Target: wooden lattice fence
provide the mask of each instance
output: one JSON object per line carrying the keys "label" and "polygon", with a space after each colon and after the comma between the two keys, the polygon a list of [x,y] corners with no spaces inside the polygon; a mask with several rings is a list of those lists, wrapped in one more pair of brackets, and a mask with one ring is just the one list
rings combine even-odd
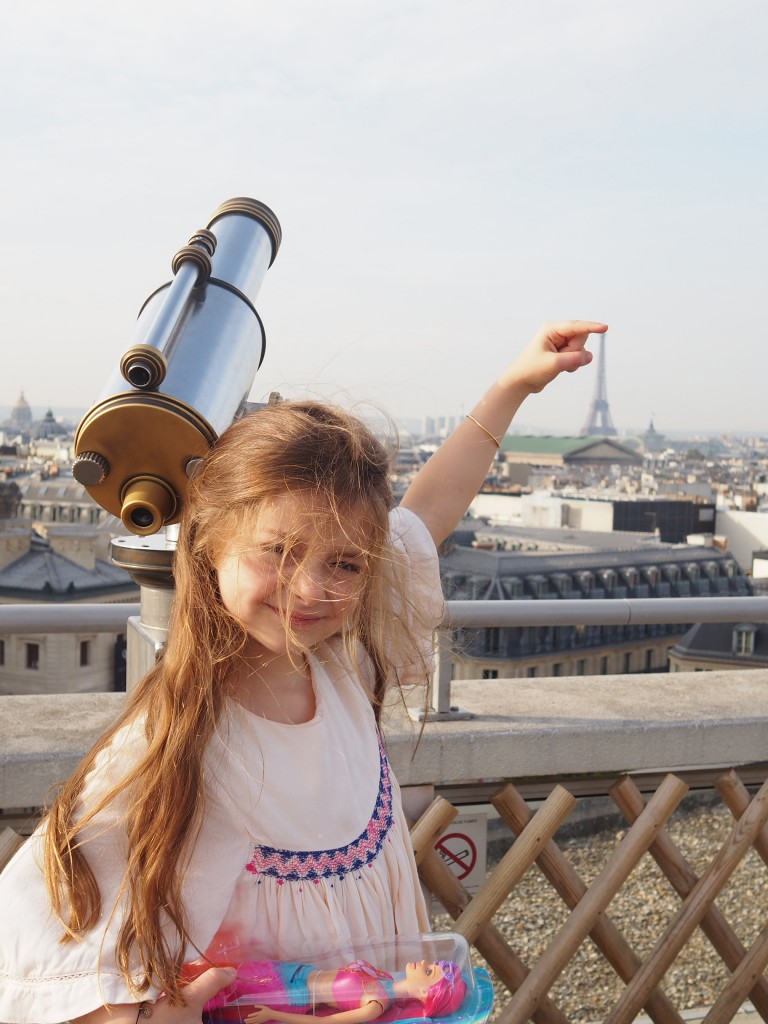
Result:
{"label": "wooden lattice fence", "polygon": [[[643,1011],[656,1024],[683,1024],[681,1013],[662,989],[664,978],[699,927],[727,968],[728,978],[705,1017],[705,1024],[727,1024],[747,1000],[768,1024],[768,983],[762,974],[768,964],[768,914],[751,946],[745,946],[714,901],[752,848],[768,865],[768,780],[752,799],[734,769],[716,780],[716,789],[735,820],[729,835],[698,875],[664,827],[689,789],[681,779],[669,774],[648,801],[629,776],[621,777],[608,792],[629,826],[597,876],[587,885],[553,837],[574,808],[576,800],[563,786],[557,785],[534,815],[513,785],[504,786],[490,801],[517,838],[472,898],[434,849],[434,843],[458,812],[439,796],[413,827],[412,838],[422,880],[454,920],[453,928],[473,944],[513,996],[498,1015],[497,1024],[522,1024],[531,1018],[539,1024],[568,1024],[568,1018],[551,996],[551,990],[586,940],[590,938],[622,983],[621,994],[603,1019],[606,1024],[627,1024]],[[493,916],[535,863],[570,912],[534,964],[527,965],[494,924]],[[681,902],[648,954],[641,958],[609,914],[610,903],[646,854],[652,856]]]}

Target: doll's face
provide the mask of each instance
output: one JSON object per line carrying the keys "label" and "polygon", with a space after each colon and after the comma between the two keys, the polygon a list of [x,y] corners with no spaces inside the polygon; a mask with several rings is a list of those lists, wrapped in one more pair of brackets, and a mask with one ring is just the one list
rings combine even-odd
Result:
{"label": "doll's face", "polygon": [[431,986],[435,984],[445,976],[445,972],[438,964],[424,960],[406,964],[406,979],[409,996],[423,1000]]}

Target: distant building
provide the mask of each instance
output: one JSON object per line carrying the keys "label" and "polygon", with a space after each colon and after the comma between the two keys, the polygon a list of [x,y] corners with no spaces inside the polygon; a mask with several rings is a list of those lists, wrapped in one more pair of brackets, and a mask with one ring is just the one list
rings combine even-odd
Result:
{"label": "distant building", "polygon": [[742,622],[737,624],[729,623],[697,623],[670,650],[670,671],[710,671],[731,668],[766,668],[768,664],[768,630],[765,623]]}
{"label": "distant building", "polygon": [[[472,508],[478,515],[509,522],[515,514],[526,516],[521,525],[566,527],[577,530],[608,533],[612,531],[655,535],[664,543],[685,543],[690,535],[713,537],[715,530],[716,503],[687,498],[628,497],[600,491],[581,497],[582,492],[539,490],[520,498],[507,494],[482,493],[472,502]],[[620,537],[613,541],[621,544]]]}
{"label": "distant building", "polygon": [[42,420],[32,423],[30,430],[30,435],[33,440],[40,440],[51,441],[63,438],[68,436],[70,432],[67,427],[57,421],[54,416],[53,411],[49,408]]}
{"label": "distant building", "polygon": [[666,438],[654,428],[653,420],[651,418],[648,429],[642,435],[642,441],[645,449],[648,453],[655,454],[664,450],[666,446]]}
{"label": "distant building", "polygon": [[643,466],[643,455],[610,437],[563,437],[507,434],[503,439],[500,450],[505,462],[541,466],[613,465],[631,466]]}
{"label": "distant building", "polygon": [[[447,546],[439,560],[446,599],[464,600],[615,599],[751,594],[751,583],[728,553],[707,547],[651,543],[641,535],[598,534],[577,531],[491,528],[467,519],[457,533],[455,547]],[[669,649],[687,632],[690,624],[600,626],[489,627],[455,632],[454,677],[460,679],[613,674],[667,670]]]}
{"label": "distant building", "polygon": [[607,506],[611,509],[609,529],[624,532],[643,532],[656,533],[662,542],[674,544],[685,543],[687,536],[693,534],[713,534],[715,524],[715,504],[691,499],[667,498],[631,498],[625,499],[608,497],[604,499],[591,499],[584,501],[574,498],[568,498],[569,512],[567,524],[586,529],[591,511]]}
{"label": "distant building", "polygon": [[12,431],[20,435],[28,435],[31,429],[33,420],[32,411],[24,396],[23,390],[17,401],[12,408],[10,417],[8,421],[8,425]]}
{"label": "distant building", "polygon": [[[111,563],[108,553],[111,536],[102,530],[61,524],[35,530],[17,520],[0,522],[0,604],[51,604],[101,602],[118,603],[139,601],[139,590],[128,574]],[[81,632],[66,634],[0,634],[0,694],[22,694],[105,691],[125,688],[124,635],[93,633],[84,628]]]}
{"label": "distant building", "polygon": [[61,522],[94,525],[111,523],[116,533],[123,532],[118,520],[100,506],[83,487],[70,476],[56,475],[41,479],[30,476],[16,479],[19,493],[19,499],[14,517],[35,522]]}

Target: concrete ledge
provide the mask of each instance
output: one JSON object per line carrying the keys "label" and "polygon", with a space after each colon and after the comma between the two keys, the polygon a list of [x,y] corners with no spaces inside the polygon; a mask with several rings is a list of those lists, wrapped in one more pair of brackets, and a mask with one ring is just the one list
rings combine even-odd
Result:
{"label": "concrete ledge", "polygon": [[700,769],[768,761],[768,670],[513,680],[454,681],[451,702],[477,716],[468,721],[428,723],[414,756],[413,749],[419,730],[402,711],[395,712],[386,730],[388,750],[401,785],[448,784],[498,778],[514,779],[585,774]]}
{"label": "concrete ledge", "polygon": [[126,697],[124,693],[0,696],[0,808],[38,807],[46,802],[50,788],[68,777],[94,742],[123,709]]}
{"label": "concrete ledge", "polygon": [[[393,710],[384,721],[388,752],[401,785],[458,785],[492,779],[523,779],[570,775],[714,768],[768,762],[768,669],[726,672],[454,682],[453,702],[477,716],[469,721],[427,723],[418,745],[420,726],[412,722],[402,708]],[[42,805],[51,786],[65,778],[101,732],[121,712],[124,694],[100,694],[0,697],[0,809]]]}

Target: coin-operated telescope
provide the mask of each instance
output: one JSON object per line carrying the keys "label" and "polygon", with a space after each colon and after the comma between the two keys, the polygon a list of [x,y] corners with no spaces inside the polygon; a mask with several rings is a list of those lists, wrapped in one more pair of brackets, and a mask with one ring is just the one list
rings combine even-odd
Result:
{"label": "coin-operated telescope", "polygon": [[112,541],[112,560],[127,569],[142,588],[142,622],[159,619],[154,612],[145,617],[146,591],[172,588],[171,568],[175,534],[185,498],[187,482],[218,435],[248,408],[247,398],[265,351],[265,333],[254,304],[262,282],[279,249],[282,230],[275,214],[261,202],[243,197],[222,202],[205,228],[197,231],[172,259],[173,280],[156,290],[141,307],[132,343],[99,398],[80,423],[75,437],[73,475],[105,510],[118,517],[133,536]]}
{"label": "coin-operated telescope", "polygon": [[206,450],[235,418],[249,392],[265,351],[265,335],[254,304],[260,285],[277,252],[281,237],[280,223],[269,208],[253,199],[235,198],[220,205],[205,229],[196,232],[172,260],[174,279],[151,294],[140,311],[133,342],[100,397],[81,422],[76,435],[73,474],[103,508],[117,516],[131,533],[142,536],[157,533],[163,526],[178,522],[188,479]]}

